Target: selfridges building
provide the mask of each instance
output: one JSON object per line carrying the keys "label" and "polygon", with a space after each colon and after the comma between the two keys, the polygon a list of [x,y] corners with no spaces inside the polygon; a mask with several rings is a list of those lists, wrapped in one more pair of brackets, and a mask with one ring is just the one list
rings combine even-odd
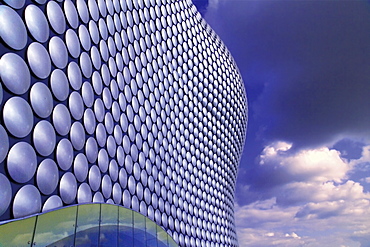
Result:
{"label": "selfridges building", "polygon": [[237,172],[246,132],[247,114],[246,94],[241,77],[233,59],[220,39],[202,18],[190,0],[0,0],[0,246],[137,246],[238,246],[234,223],[234,190]]}

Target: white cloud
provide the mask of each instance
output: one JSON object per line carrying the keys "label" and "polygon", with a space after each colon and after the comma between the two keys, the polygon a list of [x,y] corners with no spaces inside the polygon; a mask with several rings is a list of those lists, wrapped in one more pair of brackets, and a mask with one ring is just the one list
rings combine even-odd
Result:
{"label": "white cloud", "polygon": [[208,11],[210,11],[210,9],[214,10],[218,9],[219,5],[219,0],[209,0],[208,5]]}
{"label": "white cloud", "polygon": [[300,235],[299,237],[295,232],[290,233],[292,234],[287,234],[289,233],[285,234],[285,237],[291,237],[297,239],[301,239]]}
{"label": "white cloud", "polygon": [[282,170],[287,173],[290,177],[296,181],[316,181],[321,182],[332,181],[339,182],[344,179],[347,172],[351,169],[352,165],[342,158],[339,151],[325,147],[314,149],[307,149],[291,154],[289,152],[292,146],[291,144],[284,142],[277,142],[265,147],[260,157],[260,164],[266,166],[270,166],[277,170]]}
{"label": "white cloud", "polygon": [[[237,233],[238,234],[239,244],[241,247],[248,246],[258,247],[259,246],[263,247],[268,246],[279,246],[283,247],[288,246],[300,246],[304,244],[306,240],[303,240],[296,234],[294,232],[290,234],[281,232],[271,232],[261,229],[243,228],[245,229],[239,229]],[[307,238],[306,241],[310,241]]]}
{"label": "white cloud", "polygon": [[[237,205],[235,213],[238,237],[240,246],[325,246],[329,247],[334,246],[347,246],[356,247],[361,246],[360,243],[365,243],[369,239],[370,219],[370,208],[369,200],[363,199],[353,201],[346,201],[342,200],[330,202],[312,203],[308,203],[301,207],[282,207],[275,204],[269,209],[260,209],[257,203],[241,207]],[[306,215],[301,217],[295,215],[305,210]]]}
{"label": "white cloud", "polygon": [[274,223],[278,222],[282,224],[292,221],[294,218],[295,213],[299,208],[290,208],[286,211],[282,211],[281,208],[276,205],[276,197],[271,199],[262,201],[258,201],[254,203],[241,207],[236,204],[235,211],[235,215],[236,225],[245,228],[253,227],[258,226],[266,226],[266,224]]}
{"label": "white cloud", "polygon": [[277,195],[277,203],[285,205],[290,205],[299,203],[312,202],[334,201],[339,200],[352,200],[366,198],[370,198],[368,195],[364,194],[363,186],[360,183],[349,180],[342,184],[335,184],[334,182],[330,181],[324,183],[316,182],[294,182],[284,185],[277,189],[283,192]]}
{"label": "white cloud", "polygon": [[[293,153],[291,144],[283,142],[277,142],[265,147],[260,157],[260,167],[266,170],[278,171],[269,174],[289,177],[284,184],[272,184],[269,193],[272,197],[266,200],[260,200],[244,206],[236,205],[235,215],[238,235],[240,246],[348,246],[352,247],[367,246],[370,240],[370,193],[364,192],[364,188],[361,183],[348,179],[350,173],[360,164],[370,161],[370,146],[364,147],[361,159],[349,161],[341,158],[341,154],[336,150],[325,147],[303,150]],[[364,182],[370,180],[365,177]],[[267,184],[270,179],[266,179]]]}
{"label": "white cloud", "polygon": [[357,159],[351,161],[351,165],[353,166],[361,164],[370,162],[370,145],[366,146],[364,146],[362,151],[362,155],[361,158]]}

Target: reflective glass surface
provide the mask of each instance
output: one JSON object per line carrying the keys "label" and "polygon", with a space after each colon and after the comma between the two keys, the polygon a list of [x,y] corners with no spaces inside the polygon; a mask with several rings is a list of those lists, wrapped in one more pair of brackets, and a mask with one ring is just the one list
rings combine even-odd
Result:
{"label": "reflective glass surface", "polygon": [[[95,203],[93,204],[82,204],[54,210],[25,218],[13,221],[6,222],[0,226],[1,235],[0,242],[0,246],[47,246],[51,247],[58,246],[120,246],[131,247],[135,246],[139,247],[157,247],[157,241],[159,246],[168,247],[166,246],[174,247],[179,245],[171,245],[167,243],[169,239],[173,240],[166,232],[152,221],[136,212],[116,205]],[[150,236],[148,241],[146,241],[146,236]],[[160,234],[160,238],[156,239]]]}
{"label": "reflective glass surface", "polygon": [[1,246],[29,246],[32,241],[34,228],[36,219],[35,217],[34,217],[23,220],[14,222],[10,225],[5,224],[1,225],[0,226],[0,230],[1,234],[0,243]]}
{"label": "reflective glass surface", "polygon": [[99,233],[98,228],[99,230],[100,212],[100,207],[93,205],[89,204],[78,208],[76,235],[75,246],[98,246],[99,242]]}
{"label": "reflective glass surface", "polygon": [[112,205],[106,204],[102,204],[101,207],[101,214],[100,227],[109,234],[100,235],[99,244],[100,246],[109,247],[114,247],[118,246],[118,215],[118,211],[119,207]]}
{"label": "reflective glass surface", "polygon": [[[64,236],[70,236],[74,234],[75,230],[77,207],[69,207],[58,211],[53,211],[43,214],[39,215],[37,218],[37,223],[34,236],[33,246],[47,246],[51,245],[56,242],[60,241],[62,232]],[[74,243],[73,239],[67,238],[62,242],[71,247]],[[54,224],[50,224],[51,221]]]}

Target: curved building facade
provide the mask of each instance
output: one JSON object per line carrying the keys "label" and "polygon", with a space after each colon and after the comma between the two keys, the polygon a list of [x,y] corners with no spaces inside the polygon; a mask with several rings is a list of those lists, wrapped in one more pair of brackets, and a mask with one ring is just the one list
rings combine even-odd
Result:
{"label": "curved building facade", "polygon": [[235,181],[246,132],[247,116],[246,94],[240,74],[232,57],[220,39],[201,17],[190,0],[1,0],[0,6],[0,221],[11,220],[76,204],[93,203],[118,204],[144,215],[159,225],[181,246],[237,246],[233,210]]}

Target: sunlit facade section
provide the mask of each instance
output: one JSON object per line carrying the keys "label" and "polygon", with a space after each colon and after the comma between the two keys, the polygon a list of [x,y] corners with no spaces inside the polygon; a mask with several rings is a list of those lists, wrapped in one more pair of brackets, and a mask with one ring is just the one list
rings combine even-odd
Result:
{"label": "sunlit facade section", "polygon": [[[0,221],[6,221],[65,207],[69,210],[78,209],[70,205],[90,203],[117,204],[133,210],[155,222],[181,246],[237,246],[234,222],[234,191],[237,172],[246,132],[247,116],[246,94],[240,73],[232,57],[220,39],[202,18],[190,0],[2,0],[0,6]],[[80,229],[78,224],[75,232],[89,233],[92,228]],[[100,219],[100,227],[105,228],[104,219]],[[74,242],[81,240],[76,234]],[[39,215],[40,221],[47,216]],[[57,241],[70,241],[66,238]]]}

